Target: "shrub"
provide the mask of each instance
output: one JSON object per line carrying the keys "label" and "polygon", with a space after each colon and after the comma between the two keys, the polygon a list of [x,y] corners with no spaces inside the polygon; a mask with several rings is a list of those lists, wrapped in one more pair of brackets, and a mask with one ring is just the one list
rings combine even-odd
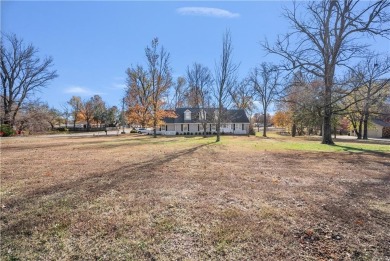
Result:
{"label": "shrub", "polygon": [[179,132],[176,132],[176,135],[179,135]]}
{"label": "shrub", "polygon": [[195,134],[191,132],[191,135],[193,135]]}
{"label": "shrub", "polygon": [[186,135],[186,132],[182,133],[185,135]]}
{"label": "shrub", "polygon": [[8,124],[4,124],[0,126],[0,136],[2,136],[6,137],[14,135],[15,133],[11,126],[7,125]]}
{"label": "shrub", "polygon": [[187,135],[190,135],[190,132],[187,132]]}
{"label": "shrub", "polygon": [[135,129],[133,129],[129,132],[132,133],[137,133],[139,132]]}
{"label": "shrub", "polygon": [[68,128],[64,127],[61,127],[57,128],[58,131],[63,132],[67,132],[70,130]]}

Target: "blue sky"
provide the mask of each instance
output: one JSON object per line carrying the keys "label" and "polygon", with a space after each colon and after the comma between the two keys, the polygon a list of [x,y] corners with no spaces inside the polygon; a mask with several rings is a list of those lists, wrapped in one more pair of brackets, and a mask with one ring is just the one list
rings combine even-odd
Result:
{"label": "blue sky", "polygon": [[[41,57],[52,56],[59,77],[53,81],[36,96],[58,108],[75,94],[85,99],[97,93],[110,105],[119,105],[124,93],[126,75],[125,70],[132,65],[143,64],[145,60],[144,50],[154,37],[158,37],[160,42],[170,53],[174,77],[183,76],[187,66],[195,62],[201,63],[213,70],[215,62],[220,57],[223,32],[229,29],[232,35],[235,62],[240,63],[240,74],[243,78],[250,69],[264,61],[277,61],[274,57],[266,56],[260,45],[266,36],[272,43],[278,34],[284,33],[289,29],[286,21],[282,16],[282,6],[291,6],[291,1],[250,1],[246,2],[200,1],[196,2],[184,1],[152,1],[148,2],[142,1],[69,1],[65,2],[55,1],[1,1],[1,32],[12,33],[39,48]],[[376,43],[378,48],[389,51],[389,44],[385,39]]]}

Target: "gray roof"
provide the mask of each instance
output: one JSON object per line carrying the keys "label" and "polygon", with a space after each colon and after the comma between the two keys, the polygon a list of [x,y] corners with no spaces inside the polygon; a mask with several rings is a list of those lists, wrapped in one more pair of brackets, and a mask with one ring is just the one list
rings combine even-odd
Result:
{"label": "gray roof", "polygon": [[[176,108],[175,111],[177,118],[165,118],[163,119],[165,123],[199,123],[200,121],[199,116],[199,112],[203,109],[197,108],[191,108],[188,107],[184,108]],[[235,109],[233,110],[223,109],[222,118],[221,117],[222,122],[231,123],[249,123],[249,120],[244,110],[242,109]],[[205,108],[206,114],[206,118],[207,122],[215,122],[214,112],[218,110],[215,108]],[[188,110],[191,112],[191,120],[184,120],[184,112]]]}
{"label": "gray roof", "polygon": [[386,122],[384,121],[375,119],[374,121],[373,119],[373,123],[374,123],[383,127],[390,127],[390,122]]}

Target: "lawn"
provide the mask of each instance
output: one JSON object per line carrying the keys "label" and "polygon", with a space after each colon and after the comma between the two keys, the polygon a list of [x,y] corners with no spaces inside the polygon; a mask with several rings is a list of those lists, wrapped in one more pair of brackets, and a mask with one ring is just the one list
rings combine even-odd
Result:
{"label": "lawn", "polygon": [[370,142],[336,141],[336,146],[321,145],[318,138],[292,138],[273,135],[269,138],[222,136],[222,142],[215,144],[215,138],[187,137],[153,137],[138,135],[67,137],[20,137],[1,140],[1,260],[390,260],[390,145]]}

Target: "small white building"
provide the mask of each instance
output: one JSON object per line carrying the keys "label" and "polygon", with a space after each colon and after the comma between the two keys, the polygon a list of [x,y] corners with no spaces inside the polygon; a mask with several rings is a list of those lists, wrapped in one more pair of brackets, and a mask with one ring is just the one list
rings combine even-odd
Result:
{"label": "small white building", "polygon": [[390,138],[390,123],[379,120],[373,120],[369,126],[367,132],[368,139],[369,138]]}
{"label": "small white building", "polygon": [[[216,133],[216,123],[219,116],[217,109],[213,108],[199,109],[201,108],[176,108],[175,110],[176,118],[163,118],[164,124],[159,127],[158,131],[161,131],[161,134],[172,135],[181,134],[198,135],[202,135],[204,130],[203,124],[206,124],[206,131],[208,134],[212,134]],[[244,110],[240,109],[234,110],[223,109],[221,117],[221,133],[230,134],[249,134],[249,120]]]}

